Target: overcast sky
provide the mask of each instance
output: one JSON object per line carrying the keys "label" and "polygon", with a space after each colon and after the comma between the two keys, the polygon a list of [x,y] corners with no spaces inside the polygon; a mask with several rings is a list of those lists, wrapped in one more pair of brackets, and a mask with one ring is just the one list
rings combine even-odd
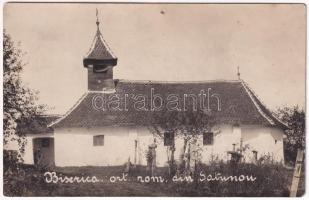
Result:
{"label": "overcast sky", "polygon": [[29,64],[25,66],[22,78],[28,86],[39,91],[40,102],[55,108],[49,112],[62,114],[70,108],[87,89],[87,73],[81,61],[89,49],[96,30],[95,8],[99,10],[100,27],[104,37],[118,59],[118,64],[114,69],[114,78],[138,80],[188,81],[225,79],[230,80],[236,80],[237,66],[240,67],[241,76],[251,87],[268,108],[273,109],[285,105],[289,106],[298,105],[304,108],[305,100],[305,33],[306,27],[305,14],[305,8],[303,4],[286,5],[204,4],[188,5],[184,4],[57,4],[25,4],[9,3],[4,6],[4,27],[14,40],[21,42],[21,49],[27,53],[23,60]]}

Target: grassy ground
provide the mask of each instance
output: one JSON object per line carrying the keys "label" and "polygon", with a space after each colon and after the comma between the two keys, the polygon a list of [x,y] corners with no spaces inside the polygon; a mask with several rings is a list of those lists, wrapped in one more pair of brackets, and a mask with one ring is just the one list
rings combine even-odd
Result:
{"label": "grassy ground", "polygon": [[[124,166],[114,167],[74,167],[54,168],[58,175],[65,176],[95,176],[99,178],[104,178],[105,182],[91,183],[46,183],[43,176],[45,170],[39,171],[31,166],[23,166],[25,173],[19,176],[4,177],[4,194],[7,196],[287,196],[289,192],[287,190],[291,183],[293,170],[289,169],[274,167],[265,168],[256,173],[260,180],[250,186],[250,184],[239,185],[231,184],[221,184],[215,183],[195,186],[194,183],[141,183],[135,180],[138,175],[145,177],[148,173],[144,167],[138,168],[131,172],[130,181],[126,182],[118,181],[113,183],[108,180],[112,176],[121,176],[125,168]],[[160,168],[156,170],[156,175],[167,177],[167,168]],[[304,172],[302,176],[299,189],[299,195],[303,194],[305,188],[304,183]],[[220,166],[218,168],[212,169],[207,169],[208,171],[215,170],[219,170],[224,171],[225,169]],[[259,194],[254,190],[262,190]],[[258,171],[255,168],[248,170]],[[249,167],[243,166],[245,170]]]}

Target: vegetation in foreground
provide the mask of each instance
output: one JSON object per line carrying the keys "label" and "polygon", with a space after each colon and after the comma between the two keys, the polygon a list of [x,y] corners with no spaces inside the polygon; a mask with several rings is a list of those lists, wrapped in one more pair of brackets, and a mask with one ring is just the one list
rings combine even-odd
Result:
{"label": "vegetation in foreground", "polygon": [[[140,176],[144,178],[151,175],[149,171],[146,167],[137,166],[128,172],[128,177],[129,181],[116,181],[114,182],[108,181],[93,183],[62,183],[59,181],[56,183],[47,183],[44,176],[45,171],[54,171],[63,177],[68,176],[85,176],[107,177],[107,181],[112,176],[117,176],[121,177],[126,168],[125,166],[111,167],[69,167],[44,169],[20,164],[14,167],[6,165],[9,164],[15,165],[14,161],[4,164],[4,195],[7,196],[206,196],[208,197],[213,196],[217,197],[228,196],[272,197],[289,196],[289,190],[291,183],[293,173],[293,169],[287,169],[281,165],[271,164],[253,165],[255,164],[238,164],[234,166],[221,162],[213,163],[209,165],[197,165],[196,171],[199,174],[188,174],[193,178],[192,182],[188,181],[173,181],[173,177],[168,175],[168,168],[157,168],[153,176],[160,176],[169,181],[161,183],[150,181],[149,183],[138,181],[137,177]],[[257,179],[251,182],[219,181],[202,181],[201,183],[199,173],[202,172],[207,175],[211,174],[220,173],[224,176],[254,175]],[[304,195],[304,173],[302,173],[298,196]]]}

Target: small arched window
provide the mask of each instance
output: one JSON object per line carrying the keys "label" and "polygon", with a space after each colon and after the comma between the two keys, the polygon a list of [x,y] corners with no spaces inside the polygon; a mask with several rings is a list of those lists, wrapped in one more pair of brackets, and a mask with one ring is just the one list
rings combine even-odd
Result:
{"label": "small arched window", "polygon": [[254,160],[257,161],[257,156],[258,152],[255,150],[252,151]]}

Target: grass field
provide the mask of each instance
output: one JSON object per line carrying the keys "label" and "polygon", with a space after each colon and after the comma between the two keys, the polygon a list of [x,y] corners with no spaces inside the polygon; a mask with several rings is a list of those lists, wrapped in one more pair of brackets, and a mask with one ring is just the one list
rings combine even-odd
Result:
{"label": "grass field", "polygon": [[[62,183],[59,181],[56,183],[46,183],[44,176],[45,170],[40,171],[32,166],[23,166],[24,173],[8,177],[4,177],[4,194],[7,196],[289,196],[288,190],[292,178],[293,170],[280,167],[280,168],[271,166],[259,168],[252,166],[243,165],[240,169],[246,173],[253,171],[258,178],[256,182],[242,184],[213,182],[196,184],[184,182],[182,183],[169,182],[159,183],[141,183],[135,178],[140,175],[144,178],[149,174],[143,166],[130,172],[130,176],[127,177],[128,181],[122,181],[110,182],[109,177],[116,176],[122,177],[125,166],[111,167],[71,167],[58,168],[51,169],[61,177],[68,176],[81,176],[85,177],[90,176],[94,176],[105,179],[103,182],[89,183]],[[225,165],[204,169],[210,172],[213,171],[220,171],[230,173],[229,169]],[[167,168],[160,168],[156,170],[156,176],[167,177]],[[300,183],[298,195],[302,195],[305,189],[304,182],[304,173],[302,173],[302,178]]]}

